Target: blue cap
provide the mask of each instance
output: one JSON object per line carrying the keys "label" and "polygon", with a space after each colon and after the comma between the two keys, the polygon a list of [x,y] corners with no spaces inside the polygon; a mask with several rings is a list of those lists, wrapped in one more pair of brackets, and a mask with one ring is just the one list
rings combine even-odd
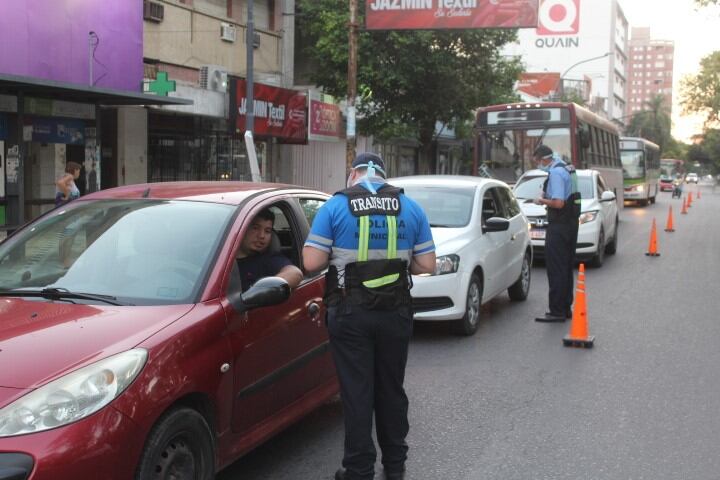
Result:
{"label": "blue cap", "polygon": [[365,152],[356,156],[355,160],[352,162],[351,166],[353,169],[358,168],[373,168],[384,177],[386,176],[384,162],[380,156],[374,153],[369,152]]}

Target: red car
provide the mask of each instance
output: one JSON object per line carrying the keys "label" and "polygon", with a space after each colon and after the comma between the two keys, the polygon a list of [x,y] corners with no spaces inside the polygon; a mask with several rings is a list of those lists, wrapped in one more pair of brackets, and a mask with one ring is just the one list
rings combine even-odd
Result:
{"label": "red car", "polygon": [[0,245],[0,479],[63,480],[92,479],[213,479],[214,473],[337,394],[338,387],[324,324],[323,276],[309,274],[291,294],[287,282],[277,277],[264,278],[242,293],[235,254],[250,220],[264,207],[276,213],[272,249],[278,249],[299,266],[302,245],[315,212],[329,197],[321,192],[285,185],[236,182],[186,182],[128,186],[94,193],[50,212],[21,229]]}

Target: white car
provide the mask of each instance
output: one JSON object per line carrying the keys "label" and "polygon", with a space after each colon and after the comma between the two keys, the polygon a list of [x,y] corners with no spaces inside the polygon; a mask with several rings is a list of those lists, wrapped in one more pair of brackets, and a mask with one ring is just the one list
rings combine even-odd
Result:
{"label": "white car", "polygon": [[[616,195],[606,187],[605,181],[597,170],[577,170],[578,185],[581,195],[581,212],[576,251],[576,259],[580,261],[589,261],[589,265],[595,267],[603,266],[605,254],[614,254],[617,249],[619,216]],[[531,225],[531,236],[535,254],[538,258],[544,256],[545,235],[547,224],[546,206],[533,204],[533,200],[541,195],[544,183],[547,178],[547,173],[541,170],[530,170],[523,174],[513,188],[514,193]]]}
{"label": "white car", "polygon": [[404,189],[406,194],[420,204],[428,216],[438,256],[434,275],[413,276],[412,296],[416,320],[453,320],[457,332],[464,335],[473,335],[479,326],[481,305],[507,289],[511,299],[521,301],[526,299],[530,287],[532,256],[528,224],[508,185],[500,181],[468,176],[453,176],[437,175],[390,178],[389,183]]}
{"label": "white car", "polygon": [[698,177],[697,173],[691,172],[686,175],[685,182],[688,183],[693,183],[697,184],[698,182]]}

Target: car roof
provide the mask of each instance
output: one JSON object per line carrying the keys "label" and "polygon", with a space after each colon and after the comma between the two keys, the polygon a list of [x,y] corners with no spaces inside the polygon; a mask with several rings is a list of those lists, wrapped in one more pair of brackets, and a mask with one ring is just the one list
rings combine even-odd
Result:
{"label": "car roof", "polygon": [[409,176],[389,178],[387,183],[400,186],[404,185],[408,186],[417,185],[422,186],[424,185],[456,187],[460,186],[475,187],[479,187],[487,184],[508,186],[506,183],[496,179],[490,179],[481,177],[460,175],[440,175],[425,175]]}
{"label": "car roof", "polygon": [[190,181],[186,182],[173,182],[151,183],[130,185],[103,190],[80,197],[85,200],[116,199],[139,199],[143,198],[169,200],[192,200],[237,205],[254,194],[279,190],[298,191],[306,191],[310,193],[323,193],[321,192],[298,186],[275,183],[264,183],[237,181]]}
{"label": "car roof", "polygon": [[[532,169],[534,170],[529,170],[523,173],[523,175],[519,178],[534,177],[546,176],[549,174],[543,170],[537,169]],[[599,172],[593,169],[577,169],[576,172],[578,176],[587,177],[591,176],[595,172]]]}

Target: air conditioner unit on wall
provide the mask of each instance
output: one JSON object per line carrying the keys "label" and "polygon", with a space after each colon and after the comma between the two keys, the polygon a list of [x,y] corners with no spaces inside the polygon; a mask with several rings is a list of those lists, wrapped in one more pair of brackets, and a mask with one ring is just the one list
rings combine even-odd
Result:
{"label": "air conditioner unit on wall", "polygon": [[205,65],[200,68],[200,80],[199,78],[200,87],[204,89],[221,92],[226,92],[228,87],[228,73],[222,67],[213,65]]}
{"label": "air conditioner unit on wall", "polygon": [[159,22],[163,21],[164,17],[164,5],[156,2],[145,0],[143,3],[143,16],[144,20]]}
{"label": "air conditioner unit on wall", "polygon": [[235,42],[236,40],[237,28],[233,25],[228,23],[222,22],[221,27],[220,36],[222,40],[229,42]]}

